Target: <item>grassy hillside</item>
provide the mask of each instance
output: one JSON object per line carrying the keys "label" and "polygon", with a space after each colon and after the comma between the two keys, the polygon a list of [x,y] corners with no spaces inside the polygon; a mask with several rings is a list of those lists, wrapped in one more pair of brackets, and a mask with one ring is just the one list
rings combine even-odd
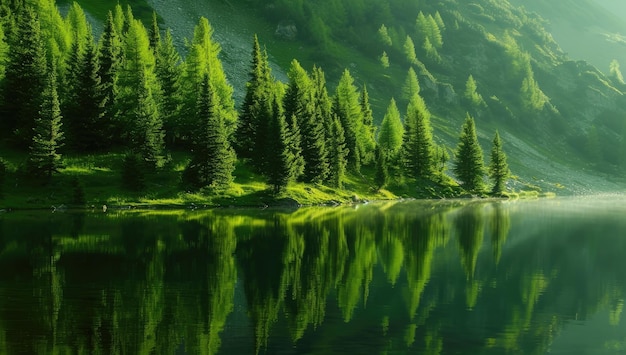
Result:
{"label": "grassy hillside", "polygon": [[[560,192],[581,193],[621,189],[622,184],[609,181],[622,178],[623,166],[618,147],[622,146],[623,88],[592,65],[572,60],[551,35],[545,20],[507,1],[482,0],[471,3],[453,0],[419,4],[407,1],[349,1],[343,2],[321,1],[316,3],[275,1],[190,2],[182,0],[164,2],[159,0],[151,2],[163,17],[165,26],[172,27],[180,37],[190,33],[194,18],[199,15],[208,17],[216,30],[216,36],[222,45],[226,71],[238,97],[242,97],[249,58],[249,39],[256,32],[267,50],[279,76],[293,57],[309,69],[314,64],[324,67],[332,88],[342,70],[347,67],[360,84],[367,84],[375,111],[375,121],[380,122],[390,98],[395,97],[402,112],[407,102],[402,96],[402,88],[408,68],[412,66],[418,71],[423,96],[433,113],[436,140],[453,149],[461,122],[467,111],[476,117],[481,143],[485,150],[496,128],[502,132],[514,172],[526,181],[534,181],[548,189],[564,185]],[[440,59],[430,59],[423,47],[422,34],[416,29],[416,19],[420,11],[427,15],[440,14],[446,28],[442,30],[443,45],[438,51]],[[470,74],[476,79],[478,93],[484,98],[484,105],[474,107],[464,99],[465,82]],[[409,63],[404,52],[404,40],[408,34],[414,39],[418,63]],[[276,29],[285,24],[292,24],[298,29],[296,38],[286,39],[276,35]],[[393,43],[389,46],[382,43],[378,35],[381,24],[386,24]],[[588,134],[593,129],[601,146],[599,156],[589,154],[587,147],[596,139]],[[536,84],[526,98],[520,91],[526,75]],[[390,58],[390,67],[384,68],[378,60],[383,50]],[[531,108],[530,97],[538,97],[543,104],[538,108]],[[571,10],[577,13],[586,13],[576,5]],[[603,17],[588,20],[598,24]],[[316,20],[323,17],[324,27]]]}

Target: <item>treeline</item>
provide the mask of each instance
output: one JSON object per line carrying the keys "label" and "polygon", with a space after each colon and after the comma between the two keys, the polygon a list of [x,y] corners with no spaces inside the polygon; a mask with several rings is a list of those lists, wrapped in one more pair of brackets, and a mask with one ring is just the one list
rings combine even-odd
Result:
{"label": "treeline", "polygon": [[[450,179],[444,174],[449,150],[434,143],[429,112],[419,93],[419,84],[414,72],[408,80],[411,84],[406,94],[410,101],[403,121],[393,99],[377,135],[366,86],[357,87],[349,71],[345,70],[332,97],[328,92],[323,70],[316,66],[309,73],[294,59],[291,64],[288,83],[279,82],[272,76],[267,55],[255,37],[245,98],[239,111],[235,107],[232,87],[228,83],[219,57],[220,47],[212,38],[213,31],[207,19],[200,19],[187,46],[184,60],[174,46],[171,32],[160,30],[155,13],[149,29],[134,18],[130,6],[124,10],[119,4],[109,13],[102,34],[97,41],[81,7],[74,2],[63,19],[52,0],[29,2],[0,0],[0,20],[1,140],[29,153],[24,169],[28,175],[47,180],[62,167],[61,152],[101,152],[127,150],[122,173],[124,183],[131,188],[140,189],[144,186],[143,175],[146,171],[156,171],[164,165],[168,150],[189,151],[191,159],[182,175],[184,186],[191,188],[225,188],[232,182],[237,159],[247,164],[264,177],[276,193],[292,182],[319,183],[341,188],[347,173],[361,174],[363,166],[375,170],[374,185],[379,189],[388,184],[390,175],[417,182],[449,183]],[[468,114],[454,157],[454,173],[466,191],[485,191],[483,157],[476,136],[473,119]],[[503,191],[508,169],[499,138],[496,134],[491,159],[490,174],[496,194]]]}

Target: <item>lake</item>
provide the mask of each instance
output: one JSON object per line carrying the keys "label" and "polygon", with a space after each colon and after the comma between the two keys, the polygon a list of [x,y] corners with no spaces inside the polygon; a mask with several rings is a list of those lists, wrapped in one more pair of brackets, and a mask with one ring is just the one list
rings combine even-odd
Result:
{"label": "lake", "polygon": [[77,354],[404,354],[499,354],[506,353],[609,354],[626,352],[626,320],[623,313],[626,283],[626,196],[600,196],[511,201],[404,201],[331,208],[271,209],[221,209],[197,211],[120,210],[77,212],[13,212],[0,214],[0,354]]}

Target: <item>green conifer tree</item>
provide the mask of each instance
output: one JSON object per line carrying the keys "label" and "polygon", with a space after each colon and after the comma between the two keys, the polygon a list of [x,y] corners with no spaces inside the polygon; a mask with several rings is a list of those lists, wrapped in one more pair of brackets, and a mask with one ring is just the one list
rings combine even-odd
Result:
{"label": "green conifer tree", "polygon": [[403,148],[405,167],[405,172],[409,177],[425,179],[432,179],[435,171],[435,146],[433,141],[432,128],[430,122],[430,114],[422,98],[418,95],[414,95],[407,108],[407,113],[405,121],[405,127],[403,143]]}
{"label": "green conifer tree", "polygon": [[233,135],[237,127],[237,112],[234,105],[233,88],[228,83],[220,60],[218,56],[221,50],[220,46],[213,38],[213,30],[207,19],[202,16],[194,29],[193,39],[189,42],[182,83],[182,88],[184,100],[181,118],[189,121],[181,123],[186,131],[185,136],[191,136],[194,129],[193,124],[196,120],[194,116],[197,99],[201,89],[204,74],[209,74],[210,81],[217,98],[216,104],[221,116],[224,118],[224,122],[229,138]]}
{"label": "green conifer tree", "polygon": [[43,179],[47,181],[51,178],[53,173],[58,172],[62,165],[61,160],[61,156],[57,150],[62,146],[63,138],[63,133],[61,129],[62,123],[62,119],[59,100],[57,92],[56,70],[53,65],[50,69],[46,80],[39,112],[34,122],[33,135],[27,162],[27,170],[31,176]]}
{"label": "green conifer tree", "polygon": [[483,179],[484,171],[483,155],[482,150],[478,142],[475,128],[474,119],[468,114],[462,128],[455,154],[455,161],[453,171],[464,189],[471,192],[482,192],[484,185]]}
{"label": "green conifer tree", "polygon": [[324,122],[318,118],[315,106],[315,97],[314,86],[308,74],[300,65],[296,60],[293,60],[288,74],[289,78],[289,84],[286,91],[284,100],[285,114],[288,117],[296,117],[301,136],[301,148],[302,154],[305,164],[304,173],[301,179],[306,182],[322,182],[328,176],[328,166],[326,144],[324,132]]}
{"label": "green conifer tree", "polygon": [[[5,76],[5,72],[8,61],[9,45],[8,45],[3,27],[0,21],[0,84]],[[1,90],[1,86],[0,89]]]}
{"label": "green conifer tree", "polygon": [[32,140],[34,122],[38,115],[41,105],[42,94],[44,90],[47,74],[46,53],[37,16],[32,8],[24,5],[16,20],[16,32],[9,42],[10,48],[5,74],[2,108],[0,113],[2,129],[0,131],[4,138],[10,138],[20,147],[24,148],[29,146]]}
{"label": "green conifer tree", "polygon": [[198,98],[196,118],[198,118],[196,132],[193,139],[193,157],[185,172],[186,181],[195,188],[208,187],[215,189],[222,189],[228,187],[233,180],[233,172],[235,168],[236,158],[235,153],[228,140],[228,136],[220,110],[217,104],[218,100],[217,95],[213,90],[209,74],[205,72],[203,83]]}
{"label": "green conifer tree", "polygon": [[376,149],[376,164],[374,182],[378,191],[387,185],[389,179],[389,175],[387,165],[387,160],[386,153],[381,150],[379,146]]}
{"label": "green conifer tree", "polygon": [[406,58],[409,63],[409,64],[413,64],[417,63],[417,60],[414,43],[412,39],[408,34],[407,36],[404,45],[404,53]]}
{"label": "green conifer tree", "polygon": [[359,95],[354,84],[354,80],[349,72],[346,68],[337,86],[333,104],[333,111],[339,119],[344,130],[346,144],[348,151],[348,166],[356,172],[359,172],[362,162],[363,142],[359,140],[359,133],[361,132],[363,123],[363,115],[361,106],[359,102]]}
{"label": "green conifer tree", "polygon": [[289,140],[293,139],[283,113],[281,110],[278,98],[275,98],[273,106],[271,118],[268,123],[267,136],[267,146],[268,150],[267,163],[271,168],[267,170],[268,183],[272,186],[273,194],[277,194],[287,186],[289,182],[295,179],[295,172],[293,168],[295,161],[298,157],[294,155],[290,147],[294,144]]}
{"label": "green conifer tree", "polygon": [[[146,168],[153,169],[161,166],[163,162],[164,133],[162,129],[162,122],[159,115],[157,105],[152,93],[152,89],[148,81],[145,77],[140,77],[140,82],[129,123],[128,125],[130,145],[132,152],[138,155],[142,158]],[[140,70],[140,75],[146,71]]]}
{"label": "green conifer tree", "polygon": [[104,105],[100,83],[98,58],[91,33],[89,31],[82,55],[79,59],[76,76],[76,82],[73,88],[73,95],[70,96],[72,100],[66,104],[67,109],[64,113],[65,123],[65,127],[68,143],[75,151],[93,151],[101,149],[106,146],[104,140],[106,136],[101,133],[107,128],[103,126],[101,120],[103,113]]}
{"label": "green conifer tree", "polygon": [[401,120],[400,113],[393,98],[392,98],[382,121],[378,135],[378,146],[382,153],[387,155],[393,161],[397,156],[402,146],[403,142],[404,128]]}
{"label": "green conifer tree", "polygon": [[329,161],[330,168],[327,180],[332,187],[342,188],[345,177],[348,160],[349,151],[346,143],[343,126],[338,117],[334,116],[332,123],[331,136],[330,140]]}
{"label": "green conifer tree", "polygon": [[182,75],[181,58],[174,45],[173,38],[169,29],[165,34],[163,41],[159,44],[156,50],[156,73],[161,89],[161,100],[159,108],[162,117],[166,143],[170,146],[175,146],[178,139],[181,135],[179,131],[180,113],[182,104],[181,85]]}
{"label": "green conifer tree", "polygon": [[409,101],[414,95],[420,93],[420,87],[418,78],[416,72],[411,66],[408,70],[406,78],[404,84],[402,88],[402,99]]}
{"label": "green conifer tree", "polygon": [[156,55],[157,54],[157,50],[161,43],[161,35],[156,11],[153,11],[151,25],[149,31],[150,46]]}
{"label": "green conifer tree", "polygon": [[265,154],[265,150],[262,145],[265,140],[263,127],[267,127],[270,117],[267,115],[272,115],[272,89],[274,80],[271,76],[271,71],[266,53],[262,51],[256,34],[253,41],[252,60],[249,75],[249,80],[246,85],[246,94],[242,106],[236,133],[236,149],[239,157],[252,159],[254,164],[259,170],[263,170]]}
{"label": "green conifer tree", "polygon": [[116,125],[118,118],[118,100],[119,90],[118,83],[119,69],[121,65],[122,51],[122,45],[119,34],[116,29],[116,25],[114,21],[113,13],[109,11],[107,17],[99,45],[99,66],[100,90],[103,101],[102,122],[103,131],[101,132],[103,137],[103,144],[110,144],[120,139],[121,131],[115,129],[120,125]]}
{"label": "green conifer tree", "polygon": [[506,181],[510,175],[509,167],[508,167],[506,154],[504,153],[500,136],[497,130],[496,130],[491,151],[491,158],[488,170],[489,176],[493,183],[492,193],[497,195],[503,193],[506,187],[505,185]]}
{"label": "green conifer tree", "polygon": [[362,150],[361,155],[363,165],[366,165],[376,160],[374,154],[376,146],[376,141],[375,137],[376,133],[376,128],[374,124],[373,110],[371,109],[369,96],[366,85],[363,85],[363,89],[361,92],[360,101],[361,109],[363,116],[363,121],[361,131],[359,134],[359,139],[361,142],[360,146]]}

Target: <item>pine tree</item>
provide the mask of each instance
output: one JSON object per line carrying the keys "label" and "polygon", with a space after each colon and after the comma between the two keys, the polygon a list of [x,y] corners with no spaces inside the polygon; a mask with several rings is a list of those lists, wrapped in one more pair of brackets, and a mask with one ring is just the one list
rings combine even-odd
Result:
{"label": "pine tree", "polygon": [[345,177],[347,165],[348,165],[348,157],[349,151],[346,143],[343,126],[338,118],[335,116],[332,122],[331,136],[330,141],[329,148],[329,175],[327,179],[330,185],[338,188],[342,188]]}
{"label": "pine tree", "polygon": [[131,131],[131,149],[142,157],[148,168],[155,168],[161,166],[163,159],[162,153],[164,144],[164,133],[162,129],[162,122],[159,115],[157,105],[148,82],[144,79],[137,93],[137,98],[132,116]]}
{"label": "pine tree", "polygon": [[462,128],[459,140],[455,154],[455,162],[453,171],[465,190],[472,192],[482,192],[484,185],[483,179],[484,171],[483,154],[477,139],[474,121],[474,119],[468,114]]}
{"label": "pine tree", "polygon": [[161,43],[161,38],[160,29],[158,24],[158,20],[156,11],[153,11],[152,15],[152,19],[151,26],[149,32],[150,46],[156,55],[157,54],[157,50]]}
{"label": "pine tree", "polygon": [[379,38],[382,43],[387,46],[392,46],[392,40],[390,36],[389,35],[387,28],[384,24],[382,24],[378,31]]}
{"label": "pine tree", "polygon": [[481,95],[477,91],[477,85],[472,75],[470,75],[466,83],[466,89],[465,87],[464,97],[468,104],[476,108],[481,107],[486,105],[486,104]]}
{"label": "pine tree", "polygon": [[382,54],[379,59],[381,64],[385,69],[390,67],[390,63],[388,55],[385,50],[384,52],[383,50]]}
{"label": "pine tree", "polygon": [[180,112],[182,104],[181,85],[182,76],[181,59],[179,54],[174,45],[173,38],[169,29],[165,34],[163,41],[158,46],[156,52],[156,74],[161,90],[161,101],[159,107],[163,122],[163,126],[165,133],[165,140],[168,145],[174,146],[181,135],[179,131],[180,116]]}
{"label": "pine tree", "polygon": [[387,160],[386,153],[381,150],[380,147],[377,147],[376,152],[376,164],[374,181],[376,187],[378,191],[387,185],[389,179],[389,175],[387,165]]}
{"label": "pine tree", "polygon": [[507,158],[502,148],[502,143],[498,131],[496,130],[491,151],[491,158],[488,170],[489,176],[493,183],[492,193],[497,195],[502,194],[505,190],[505,184],[510,174],[507,162]]}
{"label": "pine tree", "polygon": [[73,89],[72,101],[66,104],[68,108],[64,115],[65,119],[65,126],[69,145],[76,151],[93,151],[101,149],[106,146],[104,140],[106,136],[103,133],[106,127],[103,126],[101,120],[103,113],[104,106],[100,83],[100,78],[98,74],[100,70],[96,51],[91,33],[88,33],[84,49],[82,55],[79,59],[78,64],[75,83]]}
{"label": "pine tree", "polygon": [[45,50],[38,19],[32,8],[24,6],[17,17],[17,30],[9,42],[10,48],[5,75],[2,108],[0,116],[2,121],[2,134],[7,138],[12,138],[19,147],[28,147],[32,140],[34,122],[41,106],[41,94],[44,90],[47,74],[47,67]]}
{"label": "pine tree", "polygon": [[403,143],[403,148],[406,172],[409,177],[425,179],[432,179],[435,169],[435,148],[432,135],[432,128],[430,124],[430,114],[422,98],[418,95],[414,95],[409,104],[407,110]]}
{"label": "pine tree", "polygon": [[[9,45],[8,45],[3,27],[0,21],[0,84],[5,76],[5,72],[8,61]],[[1,90],[0,93],[1,95]]]}
{"label": "pine tree", "polygon": [[376,146],[375,133],[376,128],[374,125],[373,111],[372,111],[369,100],[369,95],[365,84],[361,93],[360,100],[361,110],[363,115],[363,119],[361,131],[359,135],[359,139],[361,142],[360,146],[362,150],[361,153],[362,163],[366,165],[375,160],[374,154]]}
{"label": "pine tree", "polygon": [[275,98],[273,106],[271,118],[268,123],[267,136],[267,146],[269,154],[267,158],[268,160],[267,164],[272,168],[267,171],[268,182],[272,187],[274,194],[278,193],[287,186],[289,182],[295,179],[293,167],[295,161],[298,157],[294,155],[290,147],[293,143],[289,141],[294,137],[292,136],[277,98]]}
{"label": "pine tree", "polygon": [[411,64],[413,64],[417,63],[417,58],[416,56],[414,43],[412,39],[408,34],[407,36],[404,45],[404,53],[408,62]]}
{"label": "pine tree", "polygon": [[39,112],[34,124],[32,141],[27,162],[27,169],[30,175],[47,181],[51,178],[53,173],[58,172],[62,165],[61,160],[61,156],[57,151],[62,145],[63,137],[63,133],[61,129],[62,124],[61,122],[62,118],[57,90],[56,74],[56,70],[53,65],[50,69],[46,80]]}
{"label": "pine tree", "polygon": [[417,75],[413,68],[411,66],[407,72],[407,76],[405,82],[402,88],[402,99],[409,101],[414,95],[420,93],[420,87]]}
{"label": "pine tree", "polygon": [[346,145],[349,152],[347,157],[349,167],[358,173],[362,164],[362,158],[360,154],[363,152],[363,142],[359,140],[359,134],[361,131],[363,123],[363,115],[358,94],[357,89],[354,85],[354,79],[346,68],[337,86],[333,104],[333,110],[339,119],[344,130]]}
{"label": "pine tree", "polygon": [[218,100],[216,104],[220,114],[224,118],[224,122],[229,138],[234,133],[237,127],[237,112],[234,105],[233,88],[228,83],[221,62],[218,57],[221,50],[220,45],[212,39],[213,30],[207,19],[202,17],[194,29],[193,39],[189,42],[182,83],[182,90],[184,99],[181,117],[189,121],[180,123],[183,125],[184,136],[190,137],[194,129],[193,124],[195,120],[195,107],[202,85],[203,75],[208,74],[214,91]]}
{"label": "pine tree", "polygon": [[324,131],[324,122],[316,115],[314,86],[308,74],[300,65],[296,60],[293,60],[289,73],[289,84],[284,99],[285,115],[288,117],[296,117],[301,136],[301,144],[302,156],[305,162],[305,167],[302,180],[306,182],[322,182],[326,177],[328,173],[327,152]]}
{"label": "pine tree", "polygon": [[118,74],[121,63],[122,51],[121,41],[114,22],[113,13],[109,11],[107,16],[107,20],[100,40],[98,56],[99,56],[99,62],[100,92],[103,100],[102,123],[102,128],[103,144],[109,144],[116,140],[115,136],[118,141],[122,131],[116,131],[116,122],[118,118]]}
{"label": "pine tree", "polygon": [[394,161],[401,149],[403,143],[404,127],[403,127],[399,111],[393,98],[392,98],[382,121],[378,135],[378,146],[382,153]]}
{"label": "pine tree", "polygon": [[216,94],[213,90],[209,75],[206,72],[198,99],[196,116],[198,120],[196,133],[193,140],[194,144],[193,157],[185,172],[185,176],[188,183],[197,188],[208,187],[216,189],[226,188],[233,180],[232,174],[235,168],[236,156],[228,140],[228,136],[221,113],[217,105],[218,100]]}
{"label": "pine tree", "polygon": [[274,80],[271,76],[271,71],[266,53],[262,51],[256,35],[255,34],[253,43],[252,60],[249,76],[250,78],[246,85],[246,94],[242,106],[236,133],[237,153],[240,158],[253,158],[253,164],[261,170],[264,165],[265,151],[261,145],[265,140],[263,133],[263,127],[267,127],[272,111],[271,107],[273,99],[272,89]]}

